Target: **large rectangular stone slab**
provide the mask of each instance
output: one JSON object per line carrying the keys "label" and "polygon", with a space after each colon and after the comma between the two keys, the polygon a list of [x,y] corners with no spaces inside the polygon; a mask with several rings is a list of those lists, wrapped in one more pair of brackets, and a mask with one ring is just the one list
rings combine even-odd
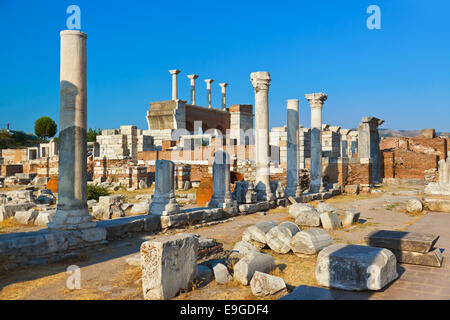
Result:
{"label": "large rectangular stone slab", "polygon": [[192,234],[181,233],[173,236],[164,237],[142,243],[140,251],[142,259],[142,280],[143,294],[145,299],[157,299],[155,300],[169,299],[177,295],[180,289],[189,289],[197,273],[197,265],[198,239]]}
{"label": "large rectangular stone slab", "polygon": [[422,253],[409,251],[403,251],[391,249],[391,250],[397,258],[397,262],[406,264],[410,264],[421,265],[426,266],[441,267],[443,259],[442,253],[439,248],[433,248],[430,252],[426,253]]}
{"label": "large rectangular stone slab", "polygon": [[415,252],[426,253],[430,251],[439,238],[439,235],[421,233],[411,232],[407,232],[387,230],[377,230],[365,236],[364,238],[366,242],[369,246],[379,247],[398,250],[405,251],[411,251]]}
{"label": "large rectangular stone slab", "polygon": [[357,291],[370,290],[379,290],[383,288],[398,277],[396,268],[397,262],[394,254],[387,249],[367,246],[338,244],[334,244],[323,249],[318,256],[315,270],[317,283],[322,286],[345,290]]}

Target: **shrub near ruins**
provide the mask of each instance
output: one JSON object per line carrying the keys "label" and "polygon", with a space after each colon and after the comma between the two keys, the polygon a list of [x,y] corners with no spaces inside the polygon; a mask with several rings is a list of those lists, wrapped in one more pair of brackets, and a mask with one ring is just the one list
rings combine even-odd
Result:
{"label": "shrub near ruins", "polygon": [[90,200],[96,200],[98,201],[100,196],[107,196],[110,194],[107,188],[102,186],[92,185],[88,185],[87,190],[87,199]]}

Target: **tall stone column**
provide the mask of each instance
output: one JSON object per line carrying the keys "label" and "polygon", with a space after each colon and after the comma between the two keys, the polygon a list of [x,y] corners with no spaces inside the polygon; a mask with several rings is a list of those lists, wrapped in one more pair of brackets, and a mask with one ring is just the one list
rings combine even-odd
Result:
{"label": "tall stone column", "polygon": [[86,44],[87,34],[74,30],[65,30],[60,33],[61,42],[60,65],[60,117],[58,179],[58,195],[57,212],[51,223],[48,223],[48,228],[57,229],[80,229],[92,227],[96,225],[88,211],[87,200],[87,140],[86,133],[87,111],[86,58]]}
{"label": "tall stone column", "polygon": [[298,143],[299,137],[298,133],[299,123],[299,99],[291,99],[287,101],[287,171],[287,177],[286,192],[287,196],[297,197],[301,196],[302,190],[298,183],[299,178],[298,163]]}
{"label": "tall stone column", "polygon": [[191,105],[195,105],[196,103],[196,98],[195,85],[195,81],[199,76],[194,74],[186,76],[190,79],[190,94],[191,102],[190,100]]}
{"label": "tall stone column", "polygon": [[311,157],[310,180],[310,192],[315,193],[324,191],[324,188],[322,178],[322,145],[321,141],[322,119],[322,108],[324,103],[327,99],[328,95],[321,93],[315,93],[311,94],[305,94],[305,98],[310,103],[311,111]]}
{"label": "tall stone column", "polygon": [[208,79],[204,80],[206,82],[207,96],[207,106],[208,108],[212,108],[212,104],[211,89],[211,85],[214,80],[212,79]]}
{"label": "tall stone column", "polygon": [[149,207],[149,212],[153,215],[169,215],[179,213],[180,209],[176,201],[174,190],[175,185],[174,183],[175,165],[173,161],[167,160],[156,160],[155,165],[155,189],[153,198],[151,203]]}
{"label": "tall stone column", "polygon": [[169,70],[169,71],[172,76],[172,100],[176,100],[178,99],[177,92],[177,75],[182,71],[178,70]]}
{"label": "tall stone column", "polygon": [[231,194],[230,189],[230,158],[228,152],[221,150],[217,150],[214,155],[213,174],[213,195],[210,201],[207,205],[209,207],[230,208],[234,205]]}
{"label": "tall stone column", "polygon": [[223,111],[226,111],[226,88],[228,85],[228,83],[219,83],[219,84],[221,88],[221,99],[222,97],[221,105]]}
{"label": "tall stone column", "polygon": [[270,82],[271,80],[269,72],[253,72],[251,75],[251,81],[255,91],[255,145],[256,179],[256,190],[258,194],[258,200],[263,200],[274,201],[274,196],[271,191],[270,184],[270,169],[269,146],[269,128],[268,105],[268,97]]}
{"label": "tall stone column", "polygon": [[373,164],[372,179],[371,183],[381,182],[381,171],[380,167],[381,155],[379,146],[380,140],[378,129],[379,126],[384,123],[384,120],[381,120],[375,117],[363,117],[361,122],[358,128],[358,158],[372,158]]}

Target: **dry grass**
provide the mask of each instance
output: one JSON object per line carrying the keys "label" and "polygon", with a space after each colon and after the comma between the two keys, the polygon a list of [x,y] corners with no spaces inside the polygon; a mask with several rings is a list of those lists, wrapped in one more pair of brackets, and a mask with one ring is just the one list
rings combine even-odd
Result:
{"label": "dry grass", "polygon": [[9,218],[0,222],[0,234],[5,233],[21,232],[28,231],[32,231],[29,229],[34,229],[36,230],[41,229],[37,227],[32,225],[24,225],[19,223],[13,218]]}
{"label": "dry grass", "polygon": [[380,197],[383,195],[383,191],[379,193],[373,193],[375,194],[370,193],[366,193],[357,195],[351,194],[341,194],[326,200],[323,202],[330,203],[340,203],[352,201],[370,199],[375,199]]}

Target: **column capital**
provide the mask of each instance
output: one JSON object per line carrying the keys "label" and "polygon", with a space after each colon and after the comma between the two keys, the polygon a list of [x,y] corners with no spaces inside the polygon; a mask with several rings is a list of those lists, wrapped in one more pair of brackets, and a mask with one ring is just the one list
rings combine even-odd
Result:
{"label": "column capital", "polygon": [[210,85],[213,81],[214,83],[214,80],[212,79],[205,79],[204,81],[208,84]]}
{"label": "column capital", "polygon": [[228,85],[228,83],[219,83],[219,86],[223,88],[227,87]]}
{"label": "column capital", "polygon": [[82,37],[87,38],[87,34],[81,31],[77,30],[62,30],[60,33],[60,37],[68,35],[73,35]]}
{"label": "column capital", "polygon": [[313,93],[311,94],[305,94],[305,99],[310,103],[311,107],[322,107],[324,103],[327,99],[328,97],[326,94],[322,93]]}
{"label": "column capital", "polygon": [[270,73],[268,72],[263,72],[259,71],[261,72],[255,72],[251,73],[251,79],[252,85],[256,91],[261,90],[268,90],[270,85],[271,78],[270,77]]}
{"label": "column capital", "polygon": [[196,80],[199,76],[195,74],[190,74],[192,75],[187,75],[188,78],[192,80]]}
{"label": "column capital", "polygon": [[176,75],[180,73],[182,71],[175,69],[173,70],[169,70],[169,71],[172,75]]}

